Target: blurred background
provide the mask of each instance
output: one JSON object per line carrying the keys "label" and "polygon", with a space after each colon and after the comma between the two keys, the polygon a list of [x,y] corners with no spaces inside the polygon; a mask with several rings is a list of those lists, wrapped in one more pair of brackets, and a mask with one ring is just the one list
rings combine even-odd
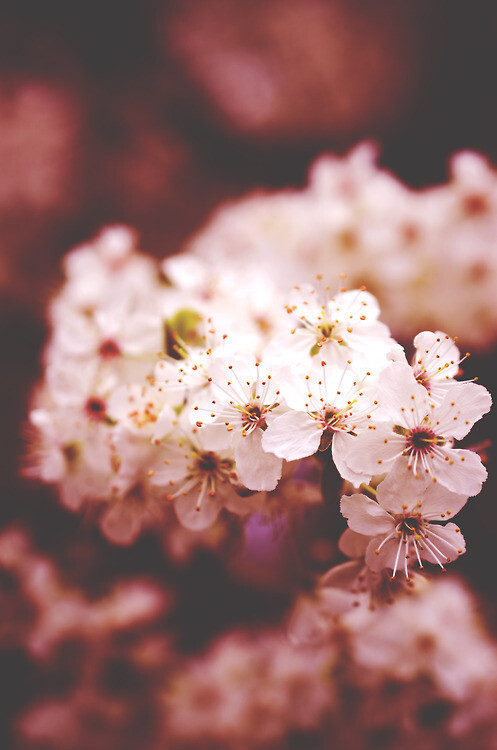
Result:
{"label": "blurred background", "polygon": [[[50,489],[29,484],[19,476],[26,436],[23,432],[30,390],[41,372],[40,353],[47,333],[43,312],[48,298],[61,281],[60,259],[68,249],[92,236],[107,223],[123,223],[137,229],[142,249],[158,258],[177,252],[219,204],[253,190],[303,186],[311,160],[327,151],[342,154],[366,138],[379,143],[380,163],[413,188],[446,181],[449,155],[460,149],[474,149],[497,162],[497,6],[486,0],[235,0],[149,0],[66,2],[59,0],[3,0],[0,6],[0,308],[2,410],[0,473],[2,485],[1,526],[14,523],[28,530],[37,548],[57,561],[71,587],[84,590],[90,599],[128,574],[151,576],[189,591],[179,608],[188,649],[196,648],[222,627],[253,619],[276,620],[288,605],[289,591],[261,591],[248,583],[234,585],[214,557],[202,557],[202,581],[196,576],[199,561],[180,573],[171,571],[156,540],[145,540],[128,549],[113,548],[88,519],[73,516],[61,508]],[[11,719],[42,694],[66,690],[65,677],[37,667],[17,640],[6,636],[0,644],[0,681],[3,685],[2,722],[6,748],[11,741]],[[496,625],[491,527],[497,512],[482,498],[462,519],[470,551],[458,567],[482,597],[486,622]],[[490,388],[496,383],[496,353],[472,358],[465,372]],[[486,419],[476,439],[488,438],[496,417]],[[16,600],[7,576],[3,584],[4,601]],[[220,603],[216,614],[205,614],[206,599]],[[489,501],[495,494],[495,480],[490,479],[483,494]],[[205,617],[201,632],[197,624],[200,611]],[[33,747],[52,750],[50,743]]]}

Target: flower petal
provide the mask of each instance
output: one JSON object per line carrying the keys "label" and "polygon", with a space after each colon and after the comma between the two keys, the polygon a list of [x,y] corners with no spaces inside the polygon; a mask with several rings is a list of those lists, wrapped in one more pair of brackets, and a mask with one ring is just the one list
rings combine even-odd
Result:
{"label": "flower petal", "polygon": [[322,432],[314,419],[304,412],[288,411],[271,421],[263,436],[262,443],[263,449],[289,461],[306,457],[314,454],[318,449]]}
{"label": "flower petal", "polygon": [[406,461],[400,461],[395,463],[390,472],[378,486],[377,491],[377,497],[379,504],[389,512],[395,514],[404,512],[406,505],[411,510],[421,511],[423,516],[429,515],[430,520],[442,520],[457,513],[467,501],[468,495],[455,494],[438,482],[434,482],[431,476],[424,474],[417,476],[407,469]]}
{"label": "flower petal", "polygon": [[[416,381],[411,366],[405,361],[395,361],[383,370],[378,381],[378,396],[381,408],[398,424],[413,427],[430,411],[430,402],[426,389]],[[411,404],[416,410],[412,412],[410,408]]]}
{"label": "flower petal", "polygon": [[[391,538],[385,541],[386,535],[379,535],[371,539],[366,551],[365,561],[369,568],[374,571],[379,571],[386,568],[393,571],[397,560],[397,570],[404,569],[405,557],[405,546],[401,541],[401,535],[396,533]],[[399,551],[399,545],[401,545],[400,554]]]}
{"label": "flower petal", "polygon": [[487,476],[487,472],[478,454],[471,450],[457,449],[447,449],[445,457],[433,461],[431,466],[432,474],[439,483],[455,493],[471,497],[478,494]]}
{"label": "flower petal", "polygon": [[206,494],[203,498],[199,506],[198,504],[200,492],[198,486],[183,496],[181,494],[175,502],[175,510],[178,518],[183,526],[191,530],[201,530],[210,526],[216,519],[222,507],[222,502],[218,495],[212,496]]}
{"label": "flower petal", "polygon": [[427,533],[427,538],[423,541],[420,556],[429,562],[443,565],[447,562],[455,560],[458,556],[466,551],[465,540],[457,525],[453,523],[449,523],[444,526],[436,524],[430,524]]}
{"label": "flower petal", "polygon": [[457,439],[462,439],[482,416],[490,410],[492,403],[492,398],[486,388],[473,382],[455,383],[447,392],[440,406],[433,410],[431,417],[432,423],[436,420],[438,433],[448,437],[453,437]]}
{"label": "flower petal", "polygon": [[282,465],[282,459],[271,453],[266,453],[261,444],[263,432],[257,429],[245,437],[242,437],[235,448],[235,457],[238,476],[241,482],[249,489],[257,491],[266,491],[273,490],[281,477]]}
{"label": "flower petal", "polygon": [[339,550],[345,555],[350,558],[363,558],[368,544],[370,540],[370,537],[358,533],[349,528],[347,528],[342,534],[339,540],[338,545]]}
{"label": "flower petal", "polygon": [[395,526],[395,520],[376,502],[362,494],[354,494],[354,495],[342,497],[340,507],[342,515],[348,519],[349,527],[354,531],[370,537],[381,533],[389,533]]}
{"label": "flower petal", "polygon": [[368,481],[372,476],[386,472],[403,448],[403,441],[393,431],[391,425],[379,423],[355,436],[347,435],[342,438],[339,450],[340,461],[353,472],[367,477]]}

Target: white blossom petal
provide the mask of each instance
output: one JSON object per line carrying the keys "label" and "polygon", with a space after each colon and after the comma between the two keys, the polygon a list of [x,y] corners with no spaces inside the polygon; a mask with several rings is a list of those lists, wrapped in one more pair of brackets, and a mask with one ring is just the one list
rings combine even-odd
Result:
{"label": "white blossom petal", "polygon": [[483,483],[487,477],[487,471],[483,465],[478,454],[470,450],[458,449],[450,449],[445,452],[445,456],[433,462],[432,473],[438,482],[454,493],[471,497],[477,495],[480,491]]}
{"label": "white blossom petal", "polygon": [[409,509],[414,509],[421,512],[424,517],[429,514],[430,520],[446,520],[450,516],[454,516],[467,502],[468,496],[453,493],[427,475],[421,475],[417,480],[412,471],[408,470],[406,462],[397,462],[392,469],[378,486],[377,491],[377,498],[380,505],[389,512],[394,514],[401,513],[405,510],[406,504]]}
{"label": "white blossom petal", "polygon": [[349,496],[342,496],[340,507],[341,512],[344,517],[348,519],[349,526],[352,530],[364,535],[371,536],[384,532],[389,534],[395,526],[395,522],[391,515],[386,511],[375,501],[362,494],[356,494]]}
{"label": "white blossom petal", "polygon": [[322,432],[318,423],[306,413],[298,411],[289,411],[270,420],[262,438],[262,445],[265,450],[289,461],[313,455],[318,449]]}
{"label": "white blossom petal", "polygon": [[433,418],[440,430],[440,434],[457,439],[462,439],[470,430],[475,423],[491,408],[492,398],[485,387],[472,382],[455,383],[447,392],[441,404],[433,412]]}
{"label": "white blossom petal", "polygon": [[235,458],[238,476],[241,482],[249,489],[259,491],[263,490],[268,491],[274,489],[281,477],[282,465],[282,459],[271,453],[265,452],[261,443],[262,439],[262,433],[259,429],[240,439],[235,449]]}

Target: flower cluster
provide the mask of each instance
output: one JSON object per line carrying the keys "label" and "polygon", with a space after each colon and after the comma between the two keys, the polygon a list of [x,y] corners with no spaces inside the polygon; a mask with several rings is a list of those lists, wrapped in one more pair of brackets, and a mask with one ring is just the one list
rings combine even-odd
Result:
{"label": "flower cluster", "polygon": [[[377,299],[363,287],[352,289],[318,278],[275,296],[263,277],[242,274],[237,260],[224,265],[222,278],[213,268],[209,282],[196,278],[197,260],[191,253],[168,263],[165,272],[135,250],[133,233],[118,227],[105,230],[93,243],[70,252],[65,263],[67,282],[49,307],[53,334],[45,353],[45,378],[35,397],[30,419],[37,432],[31,474],[58,486],[63,503],[75,509],[89,502],[99,506],[101,528],[113,542],[131,543],[145,527],[167,521],[171,506],[183,527],[201,531],[213,526],[222,510],[241,517],[287,501],[289,482],[301,488],[308,463],[334,464],[341,477],[365,492],[344,496],[341,507],[363,564],[371,573],[400,571],[410,580],[413,566],[428,561],[442,567],[464,551],[464,539],[451,519],[469,497],[478,494],[487,473],[477,452],[454,446],[490,408],[491,398],[484,386],[456,380],[461,359],[456,343],[446,333],[424,331],[415,338],[412,363],[381,320]],[[302,491],[297,503],[315,502],[315,492]],[[182,268],[182,284],[168,272]]]}
{"label": "flower cluster", "polygon": [[336,268],[346,274],[350,287],[366,286],[380,301],[383,320],[387,322],[396,337],[407,340],[424,328],[437,328],[459,337],[466,347],[489,349],[497,338],[497,310],[492,303],[497,289],[497,174],[482,156],[466,151],[452,157],[450,178],[447,183],[415,191],[376,164],[376,149],[370,144],[361,144],[344,158],[321,156],[311,168],[308,185],[303,189],[258,193],[221,207],[204,229],[186,246],[190,254],[167,260],[165,269],[185,289],[207,289],[215,297],[243,275],[250,283],[252,302],[255,309],[266,292],[279,300],[292,285],[311,280],[316,273],[334,274]]}
{"label": "flower cluster", "polygon": [[37,549],[33,540],[21,528],[7,528],[0,536],[0,596],[3,614],[0,649],[12,646],[23,656],[19,666],[34,677],[15,718],[16,747],[32,750],[48,747],[58,750],[104,749],[116,746],[124,750],[168,748],[183,750],[187,747],[254,750],[285,749],[295,743],[323,750],[338,743],[346,749],[366,746],[371,736],[393,736],[388,746],[395,750],[414,740],[457,749],[494,747],[496,738],[497,648],[480,623],[474,600],[458,579],[440,579],[429,585],[425,581],[411,597],[402,599],[394,609],[356,609],[330,623],[323,641],[294,646],[280,628],[266,625],[228,629],[199,652],[187,654],[175,648],[180,623],[175,594],[152,577],[119,578],[89,595],[69,579],[67,566]]}

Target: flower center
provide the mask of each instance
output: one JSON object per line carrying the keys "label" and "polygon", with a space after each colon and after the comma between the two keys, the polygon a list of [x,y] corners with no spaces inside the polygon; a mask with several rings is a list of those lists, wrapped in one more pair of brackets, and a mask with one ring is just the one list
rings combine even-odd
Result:
{"label": "flower center", "polygon": [[98,349],[98,353],[102,359],[112,359],[121,355],[121,350],[118,344],[112,339],[107,339],[102,341]]}
{"label": "flower center", "polygon": [[326,321],[324,322],[318,326],[318,330],[320,331],[323,336],[323,338],[327,340],[331,339],[332,335],[333,335],[334,325]]}
{"label": "flower center", "polygon": [[442,446],[446,444],[446,439],[441,436],[437,435],[430,429],[422,427],[418,427],[410,430],[400,425],[394,425],[393,430],[396,434],[404,436],[406,440],[404,455],[413,455],[426,454],[431,452],[438,446]]}
{"label": "flower center", "polygon": [[212,477],[224,478],[228,476],[234,463],[228,459],[222,459],[210,450],[199,454],[196,458],[195,463],[195,473],[198,474],[208,475]]}
{"label": "flower center", "polygon": [[416,430],[412,430],[407,436],[407,442],[406,447],[417,453],[421,452],[424,453],[430,453],[434,448],[436,446],[445,444],[445,440],[435,434],[432,430],[426,429],[418,429]]}
{"label": "flower center", "polygon": [[88,417],[94,421],[102,421],[105,417],[106,409],[106,405],[103,399],[96,397],[91,397],[86,401],[85,408],[85,412]]}
{"label": "flower center", "polygon": [[196,463],[196,467],[199,472],[208,473],[212,473],[216,471],[218,464],[217,458],[213,452],[207,452],[198,456]]}
{"label": "flower center", "polygon": [[62,448],[62,453],[66,462],[68,469],[70,470],[74,467],[81,455],[82,451],[80,444],[76,442],[71,442],[66,444]]}
{"label": "flower center", "polygon": [[410,516],[404,516],[399,514],[394,517],[398,522],[398,531],[403,534],[419,538],[423,529],[424,521],[420,515]]}
{"label": "flower center", "polygon": [[263,405],[262,409],[259,404],[248,403],[243,407],[244,415],[243,421],[245,428],[250,427],[252,428],[259,427],[263,430],[267,430],[267,424],[264,415],[267,411]]}
{"label": "flower center", "polygon": [[341,422],[343,418],[341,413],[333,409],[327,409],[322,417],[322,422],[324,430],[334,432]]}

